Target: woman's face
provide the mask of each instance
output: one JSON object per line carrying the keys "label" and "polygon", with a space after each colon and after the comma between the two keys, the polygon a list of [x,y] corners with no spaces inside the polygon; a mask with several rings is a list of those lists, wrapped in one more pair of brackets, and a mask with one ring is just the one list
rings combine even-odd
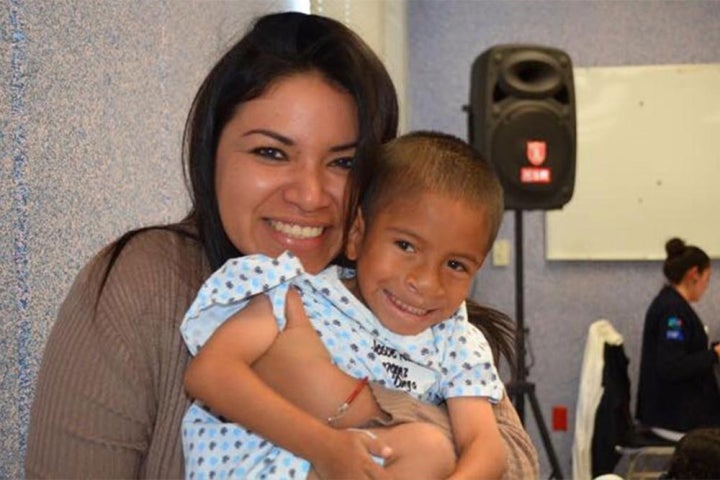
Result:
{"label": "woman's face", "polygon": [[708,287],[711,275],[712,267],[708,266],[704,271],[700,272],[695,272],[691,285],[689,289],[689,301],[699,301],[707,289]]}
{"label": "woman's face", "polygon": [[344,192],[358,139],[357,109],[353,97],[329,82],[316,72],[307,72],[283,78],[270,85],[262,96],[239,105],[235,114],[222,131],[217,149],[215,180],[220,216],[225,231],[236,248],[245,254],[259,253],[275,256],[289,249],[299,258],[308,272],[321,271],[337,255],[341,246],[344,215]]}

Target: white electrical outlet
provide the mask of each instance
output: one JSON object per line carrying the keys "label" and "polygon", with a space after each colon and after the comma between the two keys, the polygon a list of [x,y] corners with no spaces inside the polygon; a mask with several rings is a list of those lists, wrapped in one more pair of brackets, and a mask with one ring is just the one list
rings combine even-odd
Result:
{"label": "white electrical outlet", "polygon": [[498,239],[493,243],[492,254],[492,260],[493,266],[500,267],[508,266],[510,263],[510,244],[509,240],[505,239]]}

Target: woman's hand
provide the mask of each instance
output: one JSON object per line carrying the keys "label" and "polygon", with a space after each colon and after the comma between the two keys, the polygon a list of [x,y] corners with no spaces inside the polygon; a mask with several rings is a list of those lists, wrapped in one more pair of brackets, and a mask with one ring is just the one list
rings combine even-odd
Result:
{"label": "woman's hand", "polygon": [[392,449],[382,440],[367,430],[350,429],[344,430],[335,430],[332,438],[322,440],[329,448],[316,458],[310,459],[314,469],[308,479],[323,478],[331,479],[340,478],[367,479],[382,480],[391,478],[388,472],[380,465],[376,461],[372,456],[381,457],[386,463],[392,455]]}

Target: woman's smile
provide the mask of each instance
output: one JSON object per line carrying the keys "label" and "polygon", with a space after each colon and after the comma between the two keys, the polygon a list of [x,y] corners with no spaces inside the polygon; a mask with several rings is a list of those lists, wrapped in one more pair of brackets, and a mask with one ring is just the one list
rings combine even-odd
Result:
{"label": "woman's smile", "polygon": [[297,239],[310,239],[319,237],[325,229],[319,226],[307,226],[294,223],[289,223],[277,220],[268,220],[270,226],[279,232],[290,237]]}
{"label": "woman's smile", "polygon": [[344,213],[344,195],[350,167],[354,159],[358,133],[357,112],[353,97],[315,72],[306,72],[283,78],[270,86],[261,96],[241,104],[222,132],[217,151],[215,181],[222,224],[233,245],[243,254],[261,254],[276,256],[287,250],[293,251],[310,274],[320,272],[339,252],[341,247]]}

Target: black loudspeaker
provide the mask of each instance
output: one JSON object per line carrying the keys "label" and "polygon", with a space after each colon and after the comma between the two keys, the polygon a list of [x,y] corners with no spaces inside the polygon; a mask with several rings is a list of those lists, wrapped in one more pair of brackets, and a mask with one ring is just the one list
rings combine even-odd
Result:
{"label": "black loudspeaker", "polygon": [[477,57],[472,66],[469,115],[469,142],[488,158],[495,168],[505,191],[505,208],[516,210],[545,210],[562,208],[573,196],[575,177],[576,131],[575,98],[571,58],[564,52],[555,48],[533,45],[509,44],[493,46]]}

